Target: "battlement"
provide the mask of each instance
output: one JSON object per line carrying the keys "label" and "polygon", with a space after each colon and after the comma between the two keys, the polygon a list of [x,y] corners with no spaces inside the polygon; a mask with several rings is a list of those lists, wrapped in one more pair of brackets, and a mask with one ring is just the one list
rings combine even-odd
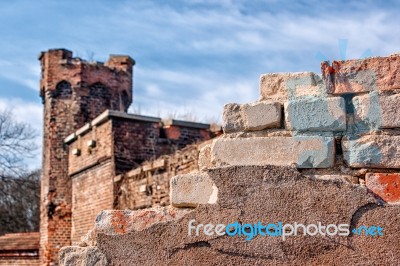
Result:
{"label": "battlement", "polygon": [[132,102],[132,73],[135,62],[131,57],[123,55],[110,55],[109,60],[105,62],[89,62],[78,57],[74,57],[71,51],[64,49],[52,49],[40,54],[39,59],[41,63],[42,73],[40,84],[40,94],[44,102],[46,92],[51,94],[48,96],[56,97],[61,94],[68,98],[73,96],[73,91],[76,96],[87,96],[102,93],[102,97],[114,99],[114,104],[111,103],[110,109],[122,111],[126,111]]}

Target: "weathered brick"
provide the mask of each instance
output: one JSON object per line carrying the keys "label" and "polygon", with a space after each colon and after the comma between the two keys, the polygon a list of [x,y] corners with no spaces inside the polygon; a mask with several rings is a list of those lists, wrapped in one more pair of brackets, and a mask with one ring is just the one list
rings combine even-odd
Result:
{"label": "weathered brick", "polygon": [[229,103],[231,104],[226,104],[224,105],[223,116],[223,131],[226,133],[242,131],[244,131],[244,123],[243,118],[241,114],[241,108],[239,104],[233,103]]}
{"label": "weathered brick", "polygon": [[260,130],[268,128],[280,127],[281,121],[281,104],[277,102],[255,102],[257,103],[245,104],[241,106],[241,111],[244,122],[245,131],[249,131]]}
{"label": "weathered brick", "polygon": [[365,135],[360,137],[344,137],[342,141],[342,146],[345,160],[350,167],[363,167],[386,168],[400,168],[400,136],[378,135]]}
{"label": "weathered brick", "polygon": [[231,132],[250,131],[261,130],[269,128],[275,128],[280,127],[281,121],[281,104],[277,102],[257,102],[253,103],[240,105],[238,104],[229,104],[225,105],[224,110],[223,116],[224,124],[224,131],[227,133]]}
{"label": "weathered brick", "polygon": [[172,178],[170,184],[170,197],[172,206],[179,207],[195,207],[201,204],[213,204],[217,202],[218,190],[214,183],[206,173],[195,172],[183,175],[178,175]]}
{"label": "weathered brick", "polygon": [[374,91],[384,91],[400,89],[400,55],[397,54],[386,57],[376,57],[356,60],[336,61],[332,62],[332,66],[327,62],[321,63],[321,68],[324,80],[327,85],[327,90],[333,94],[341,94],[358,93]]}
{"label": "weathered brick", "polygon": [[400,128],[400,94],[388,95],[380,95],[377,93],[370,93],[368,94],[354,97],[352,101],[353,103],[356,128],[361,131],[368,130],[373,130],[389,128]]}
{"label": "weathered brick", "polygon": [[284,106],[285,114],[286,128],[290,130],[303,131],[342,131],[346,130],[346,116],[344,99],[340,97],[331,97],[327,98],[314,98],[300,99],[287,102]]}
{"label": "weathered brick", "polygon": [[169,206],[167,207],[157,207],[134,211],[132,210],[104,210],[99,213],[96,218],[95,229],[96,233],[100,233],[108,235],[116,235],[125,234],[134,231],[141,231],[157,223],[180,219],[186,214],[191,212],[191,209],[175,208]]}
{"label": "weathered brick", "polygon": [[325,168],[332,167],[334,163],[334,141],[333,137],[314,136],[298,136],[294,137],[260,137],[254,138],[218,139],[214,140],[211,149],[211,166],[238,165],[265,165],[288,166],[295,166],[299,168]]}
{"label": "weathered brick", "polygon": [[206,169],[212,167],[211,162],[211,149],[212,145],[210,144],[208,144],[200,149],[199,153],[198,164],[200,170]]}
{"label": "weathered brick", "polygon": [[366,173],[366,185],[368,188],[370,190],[379,197],[386,202],[391,203],[400,203],[400,173]]}
{"label": "weathered brick", "polygon": [[289,100],[293,100],[307,96],[315,96],[320,97],[327,95],[326,91],[326,87],[323,83],[322,78],[312,72],[300,72],[296,73],[273,73],[265,74],[261,75],[260,80],[260,100],[271,100],[278,101],[283,103]]}
{"label": "weathered brick", "polygon": [[88,265],[105,266],[109,265],[106,256],[96,247],[87,247],[71,246],[61,248],[60,253],[59,266],[80,265]]}

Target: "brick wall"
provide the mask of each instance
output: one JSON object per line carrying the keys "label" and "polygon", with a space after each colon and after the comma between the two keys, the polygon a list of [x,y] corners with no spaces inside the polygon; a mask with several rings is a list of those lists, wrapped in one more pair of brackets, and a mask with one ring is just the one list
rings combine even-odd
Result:
{"label": "brick wall", "polygon": [[304,174],[313,178],[332,179],[343,179],[356,184],[366,185],[375,196],[388,203],[400,203],[399,179],[400,159],[400,112],[398,107],[400,103],[400,56],[397,54],[386,57],[377,57],[360,60],[350,60],[330,63],[322,62],[322,77],[310,72],[296,73],[275,73],[262,75],[260,79],[260,101],[247,104],[227,104],[224,108],[224,137],[213,141],[202,153],[205,160],[200,164],[201,169],[232,165],[262,165],[295,166]]}
{"label": "brick wall", "polygon": [[[163,153],[170,153],[189,143],[211,138],[211,131],[206,129],[209,125],[179,121],[174,122],[177,133],[176,137],[163,135],[160,118],[141,116],[117,112],[107,111],[64,139],[69,151],[69,175],[72,180],[72,241],[77,242],[91,227],[93,221],[102,209],[123,208],[128,207],[134,209],[158,205],[169,205],[169,179],[176,174],[189,172],[197,169],[198,151],[198,145],[192,145],[178,151],[170,156],[166,155],[159,157]],[[168,145],[168,149],[163,149],[163,145]],[[92,146],[88,147],[89,141]],[[141,173],[136,173],[139,169]]]}
{"label": "brick wall", "polygon": [[[121,208],[126,205],[132,208],[141,208],[151,206],[169,204],[169,181],[172,176],[178,173],[184,173],[197,169],[198,149],[197,145],[187,147],[171,156],[165,156],[155,162],[151,161],[163,154],[169,154],[186,145],[201,140],[208,140],[211,136],[210,125],[178,121],[174,121],[172,126],[176,129],[177,134],[173,136],[164,134],[160,118],[135,115],[112,111],[106,111],[67,137],[63,140],[68,147],[69,154],[68,173],[72,181],[72,241],[77,242],[91,227],[93,221],[98,213],[103,209]],[[140,175],[133,177],[131,169],[143,169]],[[130,177],[126,178],[122,186],[120,182],[127,172]],[[137,168],[143,161],[147,161],[141,167]]]}
{"label": "brick wall", "polygon": [[81,237],[87,233],[93,226],[93,224],[97,215],[101,210],[108,209],[113,209],[114,196],[113,185],[113,165],[111,159],[107,160],[85,171],[71,177],[72,181],[72,233],[71,235],[72,243],[76,243],[80,241]]}
{"label": "brick wall", "polygon": [[14,266],[25,265],[39,265],[39,232],[28,232],[24,233],[11,233],[0,236],[0,265]]}
{"label": "brick wall", "polygon": [[159,140],[160,150],[160,154],[169,154],[183,148],[188,145],[197,142],[201,141],[208,140],[213,136],[213,132],[210,131],[210,125],[208,124],[196,123],[171,119],[163,121],[163,126],[161,130],[161,135],[163,139]]}
{"label": "brick wall", "polygon": [[118,204],[117,209],[138,209],[156,206],[166,206],[170,204],[169,193],[169,183],[171,178],[178,174],[184,174],[198,170],[198,160],[199,150],[205,143],[201,144],[192,144],[178,151],[171,155],[165,155],[160,157],[156,160],[143,162],[141,166],[134,169],[122,175],[117,179],[119,188],[118,195]]}
{"label": "brick wall", "polygon": [[89,123],[77,131],[78,133],[75,139],[69,145],[69,174],[72,181],[72,224],[71,239],[72,243],[79,242],[81,237],[86,234],[91,227],[98,213],[103,209],[113,209],[114,194],[113,181],[114,171],[113,146],[114,140],[112,132],[112,120],[107,120],[100,124],[92,127]]}
{"label": "brick wall", "polygon": [[114,152],[116,169],[116,173],[118,174],[126,171],[146,160],[157,157],[159,154],[159,146],[156,144],[160,134],[160,123],[158,122],[135,120],[120,118],[117,117],[112,119],[114,143]]}
{"label": "brick wall", "polygon": [[[113,147],[112,126],[112,121],[110,120],[99,125],[89,129],[90,127],[86,126],[89,130],[83,134],[78,136],[68,147],[69,153],[69,176],[73,175],[83,170],[88,167],[90,167],[105,160],[110,160],[113,156]],[[90,146],[88,145],[90,141],[94,141]],[[75,151],[79,154],[74,154]]]}
{"label": "brick wall", "polygon": [[79,242],[82,236],[86,234],[91,227],[98,213],[104,209],[113,209],[115,206],[116,185],[113,181],[116,172],[126,171],[126,168],[139,163],[144,159],[154,157],[154,150],[149,147],[154,147],[159,133],[159,125],[160,119],[126,114],[122,112],[116,112],[106,111],[95,119],[67,137],[65,141],[69,151],[69,174],[72,181],[72,242]]}

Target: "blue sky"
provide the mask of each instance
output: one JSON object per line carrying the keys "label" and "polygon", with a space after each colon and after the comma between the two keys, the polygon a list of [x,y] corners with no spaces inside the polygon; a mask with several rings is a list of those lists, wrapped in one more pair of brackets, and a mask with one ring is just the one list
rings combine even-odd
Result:
{"label": "blue sky", "polygon": [[[400,4],[393,1],[234,1],[185,0],[165,1],[75,1],[54,1],[50,0],[32,1],[16,1],[0,1],[0,109],[12,108],[18,120],[29,122],[40,132],[42,120],[42,108],[38,90],[40,67],[37,58],[40,52],[52,48],[66,48],[74,52],[74,56],[101,61],[107,60],[109,54],[128,54],[136,60],[134,71],[134,103],[129,111],[164,117],[174,114],[182,119],[187,112],[201,121],[220,121],[223,104],[230,102],[250,102],[258,99],[258,82],[260,74],[270,72],[314,71],[319,73],[321,54],[325,59],[358,58],[368,50],[372,56],[387,55],[400,51]],[[339,40],[347,40],[347,49],[339,48]]]}

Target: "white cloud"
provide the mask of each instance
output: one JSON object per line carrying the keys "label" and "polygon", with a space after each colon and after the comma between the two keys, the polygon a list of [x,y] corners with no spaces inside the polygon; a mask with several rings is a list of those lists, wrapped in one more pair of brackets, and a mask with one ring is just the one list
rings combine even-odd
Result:
{"label": "white cloud", "polygon": [[28,62],[22,62],[17,60],[13,61],[9,60],[0,60],[0,77],[7,79],[27,87],[34,90],[38,90],[39,86],[40,66],[32,64]]}

